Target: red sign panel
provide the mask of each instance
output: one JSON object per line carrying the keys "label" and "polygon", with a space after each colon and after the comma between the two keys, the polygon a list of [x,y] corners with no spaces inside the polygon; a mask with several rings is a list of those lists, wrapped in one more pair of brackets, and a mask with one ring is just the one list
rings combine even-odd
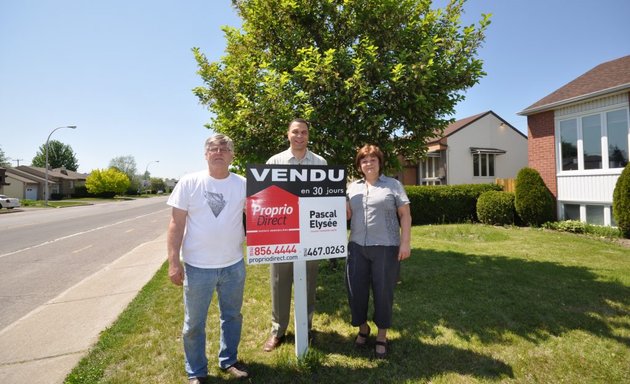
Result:
{"label": "red sign panel", "polygon": [[246,217],[247,217],[247,246],[289,244],[293,244],[300,243],[300,231],[299,198],[279,187],[273,185],[253,195],[248,197]]}

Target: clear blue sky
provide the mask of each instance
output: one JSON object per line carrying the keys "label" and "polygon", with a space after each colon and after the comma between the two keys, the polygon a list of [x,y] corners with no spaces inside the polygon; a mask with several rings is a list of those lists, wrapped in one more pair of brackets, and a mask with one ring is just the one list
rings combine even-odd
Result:
{"label": "clear blue sky", "polygon": [[[0,0],[0,146],[7,156],[28,165],[51,131],[59,126],[78,125],[76,130],[60,129],[50,137],[71,146],[76,154],[81,172],[107,167],[111,158],[132,154],[141,174],[148,166],[153,177],[175,178],[204,168],[203,141],[212,133],[203,127],[211,117],[190,90],[201,83],[190,48],[197,46],[212,60],[218,60],[224,52],[225,40],[220,26],[241,24],[228,0],[115,0],[99,1],[77,0]],[[485,62],[486,77],[467,93],[467,99],[457,106],[456,119],[491,110],[525,133],[527,120],[516,113],[598,64],[630,54],[628,20],[630,0],[571,1],[567,0],[469,0],[466,5],[465,25],[478,21],[480,13],[492,13],[493,17],[480,56]]]}

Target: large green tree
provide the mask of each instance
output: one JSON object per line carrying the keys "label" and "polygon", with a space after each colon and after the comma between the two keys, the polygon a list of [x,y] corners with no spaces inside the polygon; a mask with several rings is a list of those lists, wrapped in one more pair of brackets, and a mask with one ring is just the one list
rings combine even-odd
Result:
{"label": "large green tree", "polygon": [[[51,168],[57,168],[64,167],[69,170],[73,171],[77,171],[78,167],[78,161],[74,152],[70,146],[54,139],[48,142],[48,163]],[[43,144],[39,149],[32,161],[31,165],[37,167],[46,167],[46,144]]]}
{"label": "large green tree", "polygon": [[423,153],[425,140],[452,121],[455,105],[465,97],[463,91],[473,86],[484,74],[477,52],[483,41],[490,15],[481,15],[479,25],[462,26],[460,20],[465,0],[453,0],[444,8],[434,9],[430,0],[233,0],[233,5],[242,20],[242,28],[223,27],[227,42],[226,53],[219,62],[210,62],[198,48],[193,49],[204,85],[193,90],[201,102],[214,114],[207,127],[230,136],[235,140],[235,164],[241,167],[249,162],[264,162],[270,155],[287,148],[286,133],[288,122],[296,116],[311,120],[311,148],[328,159],[329,164],[350,164],[358,147],[366,143],[378,144],[388,155],[388,167],[399,166],[395,154],[408,158],[417,158]]}

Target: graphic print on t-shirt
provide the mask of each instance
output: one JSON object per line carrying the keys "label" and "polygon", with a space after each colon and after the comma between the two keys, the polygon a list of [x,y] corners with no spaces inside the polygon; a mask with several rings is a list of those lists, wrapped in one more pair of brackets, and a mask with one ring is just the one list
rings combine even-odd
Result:
{"label": "graphic print on t-shirt", "polygon": [[225,201],[222,193],[216,193],[205,191],[204,196],[213,213],[217,218],[220,213],[226,205],[228,203]]}

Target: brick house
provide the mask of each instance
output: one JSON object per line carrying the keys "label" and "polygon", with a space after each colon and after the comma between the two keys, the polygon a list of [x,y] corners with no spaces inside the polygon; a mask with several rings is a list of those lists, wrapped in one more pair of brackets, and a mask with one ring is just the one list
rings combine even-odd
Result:
{"label": "brick house", "polygon": [[599,65],[521,111],[519,115],[527,116],[528,126],[528,165],[539,172],[557,202],[557,217],[562,220],[572,219],[600,225],[615,225],[611,207],[614,188],[617,180],[628,160],[630,142],[629,113],[630,85],[630,55]]}
{"label": "brick house", "polygon": [[527,165],[527,137],[491,110],[479,114],[455,121],[445,128],[441,135],[427,142],[427,155],[418,162],[407,162],[402,173],[398,175],[398,179],[405,185],[440,185],[494,183],[496,178],[514,178],[520,169]]}

